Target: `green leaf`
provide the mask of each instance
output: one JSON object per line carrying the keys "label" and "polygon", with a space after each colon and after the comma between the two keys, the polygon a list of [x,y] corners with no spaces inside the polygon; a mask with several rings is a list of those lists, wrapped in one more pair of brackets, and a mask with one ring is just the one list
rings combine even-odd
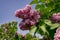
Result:
{"label": "green leaf", "polygon": [[54,24],[49,20],[44,20],[44,23],[48,25],[49,27],[50,25],[50,29],[54,29],[60,26],[59,23],[54,23]]}
{"label": "green leaf", "polygon": [[46,7],[46,5],[45,4],[41,4],[39,8],[39,11],[44,14],[45,13],[49,12],[49,9],[51,8]]}
{"label": "green leaf", "polygon": [[30,2],[31,6],[33,4],[37,4],[38,2],[38,0],[32,0],[34,1]]}
{"label": "green leaf", "polygon": [[52,24],[50,28],[50,29],[54,29],[60,26],[60,24],[58,23],[54,23],[56,24]]}
{"label": "green leaf", "polygon": [[35,33],[35,32],[37,28],[36,26],[32,26],[30,32],[31,33]]}
{"label": "green leaf", "polygon": [[44,19],[44,23],[50,26],[52,25],[51,21],[46,19],[45,21]]}
{"label": "green leaf", "polygon": [[42,6],[38,4],[37,4],[35,7],[35,9],[38,9]]}
{"label": "green leaf", "polygon": [[45,35],[45,33],[49,34],[46,28],[45,24],[43,24],[43,25],[39,27],[43,32]]}
{"label": "green leaf", "polygon": [[39,2],[46,3],[50,3],[51,0],[39,0]]}
{"label": "green leaf", "polygon": [[28,33],[27,33],[25,37],[25,40],[31,40],[32,39],[32,35]]}

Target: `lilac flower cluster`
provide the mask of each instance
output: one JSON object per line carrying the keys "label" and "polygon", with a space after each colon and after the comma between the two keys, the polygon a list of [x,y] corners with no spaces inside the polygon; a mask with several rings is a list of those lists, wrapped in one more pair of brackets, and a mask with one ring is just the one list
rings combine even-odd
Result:
{"label": "lilac flower cluster", "polygon": [[51,20],[53,21],[51,22],[60,22],[60,13],[54,13],[52,16]]}
{"label": "lilac flower cluster", "polygon": [[30,29],[31,26],[36,24],[37,23],[39,18],[40,18],[40,14],[35,10],[31,10],[31,6],[30,5],[26,5],[23,9],[20,9],[16,10],[15,15],[16,17],[21,18],[23,19],[21,23],[20,22],[19,26],[21,30],[26,30]]}

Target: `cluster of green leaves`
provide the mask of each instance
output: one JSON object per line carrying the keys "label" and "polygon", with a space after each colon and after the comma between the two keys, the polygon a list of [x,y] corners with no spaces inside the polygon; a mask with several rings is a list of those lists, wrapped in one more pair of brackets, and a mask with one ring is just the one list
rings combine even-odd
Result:
{"label": "cluster of green leaves", "polygon": [[15,40],[15,34],[17,30],[17,22],[13,21],[14,22],[11,22],[3,24],[0,25],[0,40]]}
{"label": "cluster of green leaves", "polygon": [[51,16],[52,13],[60,12],[60,0],[32,0],[33,1],[29,4],[33,5],[31,4],[35,4],[35,9],[39,11],[41,13],[42,13],[43,16],[41,17],[45,16],[46,19],[47,17]]}
{"label": "cluster of green leaves", "polygon": [[27,33],[25,37],[25,40],[37,40],[40,39],[35,36],[33,36],[29,33]]}
{"label": "cluster of green leaves", "polygon": [[60,12],[60,0],[31,0],[33,1],[29,4],[31,5],[35,5],[35,9],[39,11],[37,12],[41,12],[39,13],[42,14],[41,19],[40,17],[39,21],[35,26],[35,28],[31,28],[31,32],[32,30],[35,34],[37,32],[42,35],[46,35],[44,36],[48,39],[46,40],[49,40],[48,38],[50,38],[50,40],[52,40],[53,40],[54,34],[56,30],[56,27],[57,29],[60,25],[60,23],[52,23],[52,20],[51,22],[50,18],[53,13],[57,13]]}
{"label": "cluster of green leaves", "polygon": [[37,40],[39,39],[35,36],[33,36],[29,33],[28,32],[25,36],[24,34],[24,38],[23,35],[19,34],[17,31],[17,22],[13,21],[11,22],[10,22],[3,24],[0,25],[0,40]]}

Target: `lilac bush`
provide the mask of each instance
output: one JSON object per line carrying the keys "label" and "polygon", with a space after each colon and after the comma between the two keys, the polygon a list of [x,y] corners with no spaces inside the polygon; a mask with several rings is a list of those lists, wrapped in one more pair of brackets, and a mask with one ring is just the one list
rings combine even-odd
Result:
{"label": "lilac bush", "polygon": [[[17,24],[14,23],[16,22],[8,23],[7,22],[8,26],[9,24],[8,29],[6,24],[3,26],[3,24],[0,28],[0,39],[3,40],[9,40],[7,39],[14,40],[60,40],[60,0],[31,0],[33,1],[29,3],[31,4],[26,5],[24,8],[16,10],[14,14],[15,16],[16,17],[24,19],[20,22],[22,23],[19,23],[19,28],[22,30],[29,30],[29,33],[25,35],[21,35],[18,33],[16,33],[16,32],[17,28],[16,30]],[[38,37],[35,36],[37,32],[39,34],[42,36],[44,37],[42,39]],[[31,5],[34,4],[35,4],[35,10],[32,10]],[[33,33],[33,36],[30,34]],[[5,29],[4,30],[4,28],[5,28]],[[56,31],[56,29],[57,29],[57,30]],[[12,32],[12,30],[13,30],[13,31]],[[56,32],[56,33],[55,34],[55,32]],[[7,36],[6,37],[6,35],[7,35]]]}

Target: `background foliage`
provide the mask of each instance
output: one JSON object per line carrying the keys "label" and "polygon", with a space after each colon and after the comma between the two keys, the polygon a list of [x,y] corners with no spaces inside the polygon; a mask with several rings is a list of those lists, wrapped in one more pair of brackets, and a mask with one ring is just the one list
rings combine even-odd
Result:
{"label": "background foliage", "polygon": [[59,13],[60,11],[60,1],[58,0],[31,0],[33,1],[29,4],[34,5],[35,5],[35,9],[39,11],[37,12],[40,12],[41,16],[42,15],[39,21],[36,25],[37,29],[36,28],[35,34],[37,32],[42,35],[45,35],[46,39],[47,40],[53,40],[54,38],[54,34],[56,30],[56,27],[57,29],[60,25],[60,23],[52,23],[52,21],[50,19],[53,13]]}
{"label": "background foliage", "polygon": [[3,24],[0,25],[0,40],[37,40],[39,39],[35,36],[33,36],[29,33],[25,34],[27,35],[22,35],[17,32],[17,22],[15,21],[11,21],[13,22],[10,22]]}

